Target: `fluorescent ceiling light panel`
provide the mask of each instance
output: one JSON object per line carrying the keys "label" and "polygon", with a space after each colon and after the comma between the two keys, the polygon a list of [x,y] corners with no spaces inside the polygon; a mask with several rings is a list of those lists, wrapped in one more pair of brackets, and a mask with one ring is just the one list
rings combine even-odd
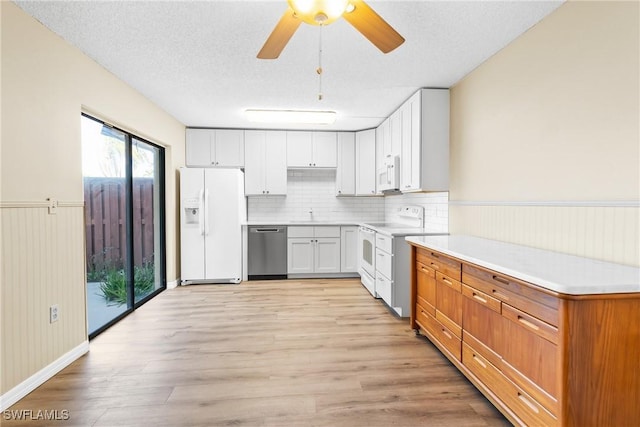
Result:
{"label": "fluorescent ceiling light panel", "polygon": [[262,123],[284,123],[307,124],[331,124],[335,122],[336,118],[336,111],[320,111],[298,110],[270,110],[248,109],[244,111],[248,119],[253,122]]}

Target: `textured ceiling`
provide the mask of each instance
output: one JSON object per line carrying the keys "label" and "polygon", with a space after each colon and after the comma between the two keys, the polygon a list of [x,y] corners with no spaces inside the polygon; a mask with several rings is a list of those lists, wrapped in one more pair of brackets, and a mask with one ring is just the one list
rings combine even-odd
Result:
{"label": "textured ceiling", "polygon": [[405,38],[406,42],[393,52],[384,55],[343,19],[323,28],[323,101],[318,101],[318,54],[319,28],[302,24],[277,60],[257,60],[256,55],[287,6],[285,0],[257,1],[219,1],[15,1],[21,8],[140,92],[187,126],[246,128],[262,127],[246,121],[242,112],[248,108],[308,109],[336,110],[339,118],[334,125],[315,127],[321,129],[358,130],[376,126],[417,89],[423,87],[450,87],[491,56],[562,4],[556,1],[368,1],[370,5]]}

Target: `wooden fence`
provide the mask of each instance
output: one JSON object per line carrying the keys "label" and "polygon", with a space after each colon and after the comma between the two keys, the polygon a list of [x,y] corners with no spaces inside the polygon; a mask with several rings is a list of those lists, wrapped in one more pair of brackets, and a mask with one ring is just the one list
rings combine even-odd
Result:
{"label": "wooden fence", "polygon": [[[97,271],[112,267],[123,268],[126,257],[126,184],[124,178],[85,177],[84,184],[86,242],[86,254],[87,272]],[[153,262],[154,244],[154,193],[153,178],[133,178],[133,223],[132,227],[134,255],[134,265],[140,266],[147,262]]]}

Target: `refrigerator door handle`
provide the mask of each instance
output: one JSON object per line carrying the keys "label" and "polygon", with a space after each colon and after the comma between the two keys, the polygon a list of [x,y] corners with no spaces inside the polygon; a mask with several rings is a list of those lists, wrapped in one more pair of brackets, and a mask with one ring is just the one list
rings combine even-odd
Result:
{"label": "refrigerator door handle", "polygon": [[205,231],[204,220],[204,189],[201,189],[199,195],[199,205],[198,219],[199,229],[200,235],[204,235]]}
{"label": "refrigerator door handle", "polygon": [[207,211],[204,217],[205,229],[205,235],[208,235],[210,230],[209,223],[209,216],[210,216],[208,212],[209,200],[209,190],[205,188],[205,194],[204,199],[205,209],[207,209]]}

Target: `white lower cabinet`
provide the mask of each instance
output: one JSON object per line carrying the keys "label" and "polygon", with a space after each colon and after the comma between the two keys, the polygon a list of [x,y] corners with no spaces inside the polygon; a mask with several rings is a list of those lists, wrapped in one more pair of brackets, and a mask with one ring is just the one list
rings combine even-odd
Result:
{"label": "white lower cabinet", "polygon": [[340,237],[336,238],[315,238],[315,247],[314,270],[315,273],[340,273]]}
{"label": "white lower cabinet", "polygon": [[296,226],[292,227],[288,227],[288,244],[287,248],[288,270],[288,274],[293,274],[340,273],[341,269],[340,243],[340,227],[336,226]]}
{"label": "white lower cabinet", "polygon": [[340,252],[341,256],[341,262],[340,260],[341,267],[340,271],[343,273],[356,273],[358,270],[358,226],[341,226],[341,236],[340,240],[341,248]]}
{"label": "white lower cabinet", "polygon": [[288,258],[288,274],[308,274],[314,272],[314,243],[312,238],[288,238],[287,254]]}

